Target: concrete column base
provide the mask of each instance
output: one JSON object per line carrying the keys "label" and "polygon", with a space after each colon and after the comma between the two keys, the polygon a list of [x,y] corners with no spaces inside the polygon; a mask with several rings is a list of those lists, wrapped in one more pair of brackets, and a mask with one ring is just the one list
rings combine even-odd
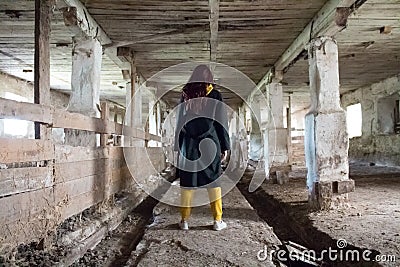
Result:
{"label": "concrete column base", "polygon": [[355,182],[351,179],[341,181],[319,182],[315,182],[312,190],[308,200],[311,208],[318,210],[327,210],[339,208],[348,206],[348,193],[354,191],[355,187]]}
{"label": "concrete column base", "polygon": [[289,181],[289,174],[291,170],[291,165],[282,165],[278,166],[272,166],[269,171],[269,176],[273,183],[276,184],[282,185],[288,183]]}

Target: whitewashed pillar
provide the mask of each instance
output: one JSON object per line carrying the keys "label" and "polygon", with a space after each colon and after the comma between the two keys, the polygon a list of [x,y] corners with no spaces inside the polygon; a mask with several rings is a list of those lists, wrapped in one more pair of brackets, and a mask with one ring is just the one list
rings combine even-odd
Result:
{"label": "whitewashed pillar", "polygon": [[83,37],[81,38],[74,38],[72,65],[71,90],[72,89],[70,100],[67,109],[68,111],[81,113],[93,117],[99,117],[99,109],[98,109],[100,93],[100,78],[102,59],[102,46],[97,40],[90,37]]}
{"label": "whitewashed pillar", "polygon": [[282,83],[274,81],[267,85],[267,95],[269,103],[270,110],[270,114],[268,128],[268,146],[269,164],[268,164],[270,168],[276,167],[287,166],[288,164],[287,141],[287,130],[284,126],[283,109],[283,92]]}
{"label": "whitewashed pillar", "polygon": [[[100,117],[100,76],[102,60],[102,47],[98,40],[88,37],[74,37],[73,43],[72,58],[71,94],[67,110],[71,112],[75,112],[92,117]],[[97,145],[97,141],[95,132],[80,131],[82,130],[65,129],[65,140],[66,144],[74,146],[88,146],[93,147]]]}
{"label": "whitewashed pillar", "polygon": [[340,105],[339,82],[338,55],[338,47],[336,41],[329,37],[321,37],[312,41],[309,46],[309,70],[311,101],[311,107],[309,112],[306,116],[305,143],[306,162],[308,171],[307,176],[307,184],[309,192],[309,198],[311,205],[319,209],[328,209],[347,201],[347,192],[354,190],[354,181],[349,180],[348,149],[348,137],[346,125],[346,116],[345,112]]}

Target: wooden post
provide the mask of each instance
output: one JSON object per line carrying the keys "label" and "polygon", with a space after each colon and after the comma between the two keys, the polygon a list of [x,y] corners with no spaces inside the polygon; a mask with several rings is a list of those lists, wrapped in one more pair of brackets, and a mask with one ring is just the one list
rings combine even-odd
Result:
{"label": "wooden post", "polygon": [[[39,104],[50,105],[50,32],[51,18],[52,14],[53,0],[35,0],[35,28],[34,33],[35,37],[34,66],[34,103]],[[35,135],[35,139],[51,139],[51,129],[45,125],[35,122],[34,125]],[[38,248],[42,249],[49,248],[51,239],[46,235],[38,242]],[[49,169],[53,163],[52,161],[48,161]]]}
{"label": "wooden post", "polygon": [[115,104],[114,106],[114,122],[118,122],[119,109],[118,108]]}
{"label": "wooden post", "polygon": [[291,132],[292,124],[291,116],[292,110],[292,93],[289,93],[288,101],[287,116],[287,128],[288,132],[287,137],[288,138],[287,142],[288,160],[289,165],[293,164],[292,163],[292,136]]}
{"label": "wooden post", "polygon": [[217,61],[218,43],[218,29],[219,9],[219,0],[209,0],[209,6],[210,12],[209,10],[210,31],[210,61],[215,62]]}
{"label": "wooden post", "polygon": [[[107,124],[109,120],[109,107],[107,102],[102,102],[101,105],[101,119],[102,119],[104,124],[107,125]],[[108,136],[108,134],[100,134],[100,146],[103,147],[107,146]]]}
{"label": "wooden post", "polygon": [[149,147],[148,146],[149,139],[146,137],[151,135],[149,135],[149,123],[150,117],[148,116],[145,126],[145,137],[146,135],[145,143],[145,147]]}
{"label": "wooden post", "polygon": [[[50,27],[52,11],[53,0],[35,0],[35,41],[34,64],[34,104],[41,104],[50,105]],[[35,139],[50,139],[51,130],[37,122],[35,122]]]}
{"label": "wooden post", "polygon": [[131,62],[131,97],[131,107],[130,112],[131,110],[130,116],[131,124],[129,124],[133,127],[137,126],[138,125],[134,125],[135,119],[135,98],[134,98],[136,91],[135,85],[136,83],[136,65],[133,59]]}

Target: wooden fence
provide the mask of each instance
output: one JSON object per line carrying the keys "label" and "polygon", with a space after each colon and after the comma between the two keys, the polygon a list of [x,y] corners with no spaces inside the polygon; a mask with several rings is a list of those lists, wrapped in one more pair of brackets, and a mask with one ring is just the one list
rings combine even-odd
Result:
{"label": "wooden fence", "polygon": [[[52,140],[22,139],[10,139],[0,138],[0,252],[8,249],[22,242],[27,242],[41,238],[67,218],[107,199],[115,193],[132,186],[133,180],[125,161],[123,153],[123,147],[108,146],[104,143],[99,147],[78,147],[56,144]],[[38,122],[50,128],[65,128],[89,131],[105,135],[122,135],[126,138],[161,141],[161,137],[105,119],[93,118],[43,105],[18,102],[0,98],[0,119],[19,119]],[[146,153],[158,171],[165,167],[164,156],[160,147],[151,148],[136,147],[134,152],[140,157]]]}

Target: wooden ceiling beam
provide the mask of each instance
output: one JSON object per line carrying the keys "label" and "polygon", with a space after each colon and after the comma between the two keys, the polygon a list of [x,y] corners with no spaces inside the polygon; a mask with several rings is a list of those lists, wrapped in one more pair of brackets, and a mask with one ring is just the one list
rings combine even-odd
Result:
{"label": "wooden ceiling beam", "polygon": [[151,41],[165,37],[170,37],[175,35],[188,33],[199,32],[204,32],[205,28],[205,26],[199,26],[189,27],[189,26],[185,28],[172,30],[165,32],[153,34],[142,37],[139,37],[131,41],[127,41],[113,42],[104,46],[106,50],[111,49],[117,47],[131,46],[136,44],[139,43]]}
{"label": "wooden ceiling beam", "polygon": [[218,45],[218,29],[219,9],[219,0],[209,0],[209,5],[210,11],[209,15],[210,25],[210,61],[215,62],[217,61]]}
{"label": "wooden ceiling beam", "polygon": [[[113,42],[102,28],[90,14],[84,5],[78,0],[64,0],[62,1],[58,1],[59,8],[63,11],[64,21],[65,25],[71,30],[73,34],[77,35],[82,33],[90,37],[96,38],[100,42],[103,47]],[[122,70],[130,70],[130,63],[122,61],[118,58],[117,53],[117,49],[115,48],[113,49],[107,49],[104,51],[107,56]]]}
{"label": "wooden ceiling beam", "polygon": [[[318,12],[298,36],[278,59],[272,69],[278,71],[286,71],[301,55],[305,50],[307,45],[313,38],[324,35],[327,36],[334,36],[339,32],[346,28],[349,15],[360,7],[367,0],[329,0]],[[265,83],[270,80],[271,71],[270,69],[259,82],[257,87],[261,87]]]}
{"label": "wooden ceiling beam", "polygon": [[356,10],[352,7],[356,2],[360,2],[360,0],[329,0],[303,30],[295,40],[281,56],[274,65],[276,70],[283,70],[289,66],[305,49],[307,44],[315,37],[324,35],[327,36],[333,36],[347,27],[347,19],[351,12]]}

